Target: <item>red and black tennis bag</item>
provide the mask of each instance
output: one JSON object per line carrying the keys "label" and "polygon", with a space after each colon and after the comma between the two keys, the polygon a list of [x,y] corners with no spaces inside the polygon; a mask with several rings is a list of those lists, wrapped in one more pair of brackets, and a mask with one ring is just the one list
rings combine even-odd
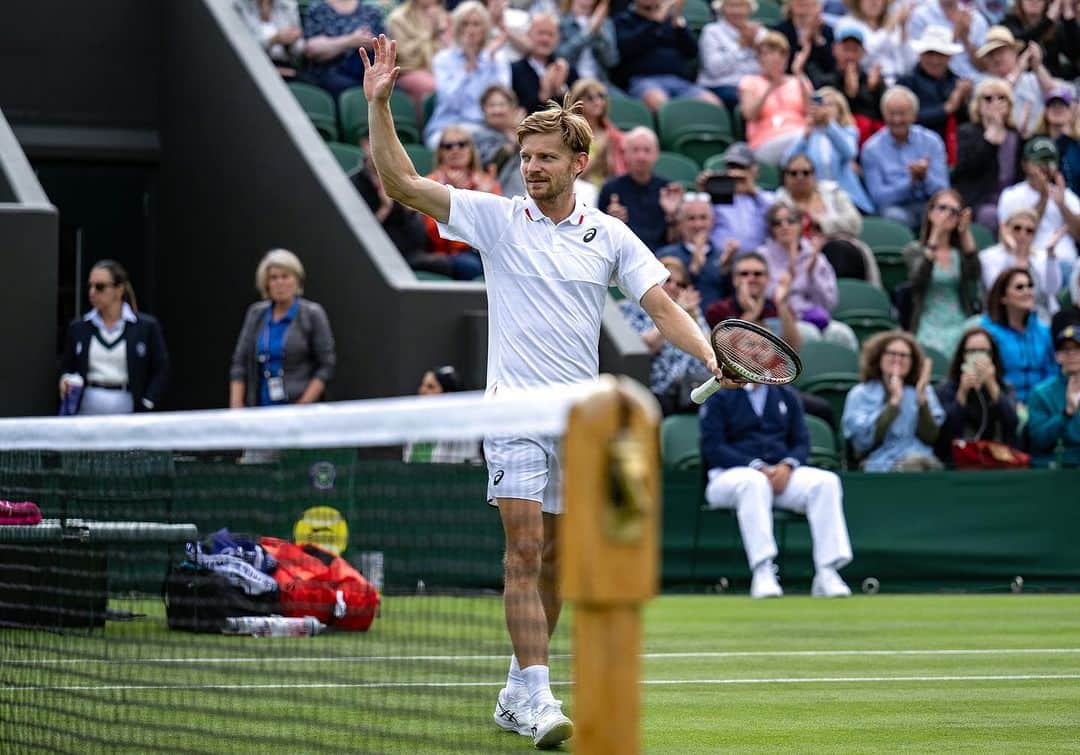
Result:
{"label": "red and black tennis bag", "polygon": [[280,589],[281,613],[286,616],[312,616],[337,629],[364,631],[369,628],[376,614],[380,599],[378,591],[363,575],[344,559],[314,545],[297,545],[278,538],[262,537],[258,543],[277,560],[278,565],[273,575]]}

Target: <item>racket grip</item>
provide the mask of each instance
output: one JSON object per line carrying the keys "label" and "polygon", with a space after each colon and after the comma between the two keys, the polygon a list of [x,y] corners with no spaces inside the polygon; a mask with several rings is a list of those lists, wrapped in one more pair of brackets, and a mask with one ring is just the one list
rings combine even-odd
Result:
{"label": "racket grip", "polygon": [[712,395],[719,390],[721,386],[715,377],[711,377],[692,391],[690,395],[692,401],[696,404],[702,404]]}

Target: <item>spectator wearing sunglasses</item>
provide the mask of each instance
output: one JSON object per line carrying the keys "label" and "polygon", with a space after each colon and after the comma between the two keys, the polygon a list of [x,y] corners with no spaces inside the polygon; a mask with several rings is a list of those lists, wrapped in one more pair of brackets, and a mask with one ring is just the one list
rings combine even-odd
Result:
{"label": "spectator wearing sunglasses", "polygon": [[1049,329],[1034,315],[1035,303],[1034,280],[1029,272],[1019,268],[1010,268],[1001,273],[995,281],[988,295],[987,309],[980,323],[993,337],[999,349],[1005,370],[1004,379],[1015,388],[1018,403],[1026,403],[1031,390],[1041,382],[1054,376],[1057,372]]}
{"label": "spectator wearing sunglasses", "polygon": [[769,239],[757,250],[768,262],[770,280],[767,292],[770,297],[774,296],[786,273],[790,280],[789,303],[799,321],[799,327],[802,340],[825,340],[843,344],[854,349],[858,348],[857,337],[848,325],[831,319],[830,312],[837,302],[837,285],[835,272],[828,260],[821,252],[825,238],[819,233],[806,237],[802,233],[804,219],[801,211],[789,202],[779,200],[766,212],[766,221],[769,228]]}
{"label": "spectator wearing sunglasses", "polygon": [[1018,268],[1028,271],[1035,284],[1035,310],[1040,320],[1045,324],[1049,324],[1053,316],[1060,308],[1057,294],[1063,283],[1061,269],[1054,251],[1054,246],[1064,232],[1064,226],[1051,239],[1052,245],[1037,256],[1033,243],[1039,217],[1034,209],[1018,209],[1002,222],[999,232],[999,243],[981,251],[979,255],[984,289],[989,291],[997,278],[1005,269]]}
{"label": "spectator wearing sunglasses", "polygon": [[957,160],[952,173],[952,184],[972,209],[975,221],[993,230],[998,228],[997,203],[1002,191],[1015,183],[1021,174],[1020,159],[1022,139],[1013,119],[1012,91],[1008,83],[1002,79],[986,78],[978,84],[969,107],[969,121],[957,128]]}
{"label": "spectator wearing sunglasses", "polygon": [[81,397],[73,412],[82,415],[119,414],[154,410],[165,391],[169,374],[169,358],[160,325],[154,317],[138,311],[134,292],[127,271],[114,260],[102,260],[91,268],[88,280],[90,311],[69,325],[61,362],[60,397],[65,398],[73,388],[67,377],[75,373],[82,377],[84,386]]}
{"label": "spectator wearing sunglasses", "polygon": [[945,189],[934,194],[930,199],[918,240],[905,247],[902,253],[910,271],[912,310],[909,328],[921,345],[931,347],[944,354],[953,354],[969,317],[978,313],[981,301],[979,262],[975,242],[970,230],[971,212],[954,189]]}

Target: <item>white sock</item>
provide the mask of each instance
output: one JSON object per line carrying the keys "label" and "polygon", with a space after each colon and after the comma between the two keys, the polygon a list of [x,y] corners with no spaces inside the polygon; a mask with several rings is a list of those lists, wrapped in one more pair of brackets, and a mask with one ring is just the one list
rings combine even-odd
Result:
{"label": "white sock", "polygon": [[549,667],[544,665],[532,665],[522,670],[530,697],[530,703],[534,708],[540,705],[554,703],[555,699],[550,689],[549,674]]}
{"label": "white sock", "polygon": [[516,655],[512,655],[510,662],[506,686],[507,692],[512,696],[518,695],[526,691],[527,686],[525,677],[519,666]]}
{"label": "white sock", "polygon": [[766,570],[770,573],[774,573],[774,564],[773,559],[769,558],[764,560],[760,562],[754,567],[753,571],[757,572],[760,570]]}

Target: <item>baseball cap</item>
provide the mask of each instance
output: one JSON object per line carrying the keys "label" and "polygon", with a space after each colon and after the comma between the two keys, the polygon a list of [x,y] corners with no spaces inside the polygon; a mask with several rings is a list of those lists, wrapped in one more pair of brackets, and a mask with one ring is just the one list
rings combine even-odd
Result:
{"label": "baseball cap", "polygon": [[1065,342],[1071,340],[1080,344],[1080,326],[1074,324],[1070,324],[1058,332],[1054,340],[1054,345],[1055,349],[1059,349],[1063,346]]}
{"label": "baseball cap", "polygon": [[850,39],[856,41],[861,45],[865,45],[865,40],[863,31],[857,26],[852,24],[843,24],[837,28],[833,35],[836,42],[842,42]]}
{"label": "baseball cap", "polygon": [[735,142],[728,147],[723,154],[723,161],[725,165],[734,165],[740,167],[752,167],[755,163],[753,152],[745,142]]}
{"label": "baseball cap", "polygon": [[1046,96],[1043,103],[1048,106],[1052,101],[1059,100],[1070,106],[1075,103],[1075,95],[1071,87],[1063,86],[1059,86],[1052,89]]}
{"label": "baseball cap", "polygon": [[1059,153],[1053,141],[1046,137],[1035,137],[1027,142],[1023,149],[1023,159],[1029,161],[1046,163],[1053,162],[1057,162],[1059,158]]}

